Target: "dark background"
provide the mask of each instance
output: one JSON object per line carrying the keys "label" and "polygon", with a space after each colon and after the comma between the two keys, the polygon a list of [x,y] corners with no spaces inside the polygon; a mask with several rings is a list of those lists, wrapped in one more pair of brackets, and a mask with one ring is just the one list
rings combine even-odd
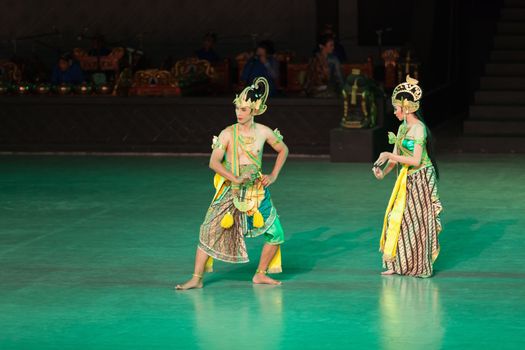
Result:
{"label": "dark background", "polygon": [[[222,57],[233,59],[240,52],[251,50],[257,40],[266,39],[274,40],[277,51],[289,50],[295,53],[294,62],[306,62],[311,57],[319,30],[328,22],[333,25],[341,44],[345,47],[349,61],[363,63],[371,56],[379,72],[383,63],[379,57],[378,30],[383,30],[381,49],[394,48],[400,50],[402,58],[408,49],[412,52],[412,58],[421,63],[420,84],[424,90],[423,111],[426,122],[433,128],[443,125],[453,125],[458,129],[466,118],[491,48],[498,18],[503,1],[447,0],[271,0],[264,1],[242,0],[209,1],[205,0],[151,0],[147,1],[95,0],[88,2],[61,0],[32,1],[28,0],[2,0],[2,19],[0,23],[0,59],[15,57],[51,67],[60,53],[79,47],[89,48],[91,42],[88,38],[98,33],[105,35],[109,46],[122,46],[141,49],[147,54],[151,68],[156,68],[168,59],[174,60],[190,56],[200,46],[204,32],[213,31],[218,35],[217,50]],[[389,129],[395,122],[394,118],[384,117]]]}
{"label": "dark background", "polygon": [[[400,0],[396,1],[376,0],[292,0],[288,1],[272,0],[267,1],[233,0],[212,1],[198,0],[176,0],[129,1],[113,0],[84,2],[65,0],[29,1],[2,0],[3,15],[0,24],[0,57],[7,58],[14,54],[15,42],[17,56],[37,58],[49,66],[59,53],[80,46],[89,47],[90,43],[86,37],[99,33],[105,34],[109,43],[144,49],[154,67],[170,56],[177,58],[189,56],[199,47],[203,33],[209,30],[217,32],[219,38],[217,49],[225,58],[250,49],[255,41],[266,37],[274,41],[278,50],[291,50],[296,52],[296,61],[307,60],[315,44],[316,34],[326,22],[334,25],[351,61],[363,61],[371,54],[378,64],[377,29],[383,29],[383,48],[394,47],[405,50],[410,48],[422,65],[422,85],[428,93],[445,88],[447,95],[453,89],[453,94],[447,98],[452,107],[451,115],[458,115],[465,111],[485,61],[502,1],[446,0]],[[51,35],[38,38],[25,38],[46,33]]]}

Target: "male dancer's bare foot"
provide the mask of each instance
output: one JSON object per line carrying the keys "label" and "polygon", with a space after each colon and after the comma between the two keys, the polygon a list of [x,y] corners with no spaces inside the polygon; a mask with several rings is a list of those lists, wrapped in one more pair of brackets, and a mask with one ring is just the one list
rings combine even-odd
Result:
{"label": "male dancer's bare foot", "polygon": [[393,275],[395,274],[394,270],[389,270],[381,272],[381,275]]}
{"label": "male dancer's bare foot", "polygon": [[185,283],[181,285],[178,285],[174,288],[177,290],[184,290],[195,289],[199,289],[203,287],[202,277],[194,276],[191,279]]}
{"label": "male dancer's bare foot", "polygon": [[271,278],[265,274],[261,273],[256,273],[253,278],[252,280],[254,284],[261,284],[276,285],[280,285],[283,283],[281,282]]}

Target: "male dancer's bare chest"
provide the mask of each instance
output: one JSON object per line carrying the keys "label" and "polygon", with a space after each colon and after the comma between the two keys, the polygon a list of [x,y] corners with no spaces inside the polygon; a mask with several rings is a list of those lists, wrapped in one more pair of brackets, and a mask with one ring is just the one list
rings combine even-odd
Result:
{"label": "male dancer's bare chest", "polygon": [[244,133],[238,132],[236,141],[232,139],[228,144],[227,151],[227,155],[228,159],[232,159],[233,155],[237,157],[240,165],[253,164],[255,160],[261,161],[263,152],[265,140],[263,135],[257,132]]}

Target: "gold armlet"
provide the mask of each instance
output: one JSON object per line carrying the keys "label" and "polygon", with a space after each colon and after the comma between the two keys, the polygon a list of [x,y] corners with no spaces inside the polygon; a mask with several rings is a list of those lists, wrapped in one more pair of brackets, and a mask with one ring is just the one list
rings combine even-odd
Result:
{"label": "gold armlet", "polygon": [[214,136],[212,140],[212,144],[211,147],[213,150],[218,149],[223,149],[221,150],[226,151],[226,147],[222,144],[217,136]]}
{"label": "gold armlet", "polygon": [[284,138],[281,134],[279,130],[274,128],[273,133],[276,138],[276,142],[275,140],[272,144],[272,146],[278,145],[277,144],[281,143]]}

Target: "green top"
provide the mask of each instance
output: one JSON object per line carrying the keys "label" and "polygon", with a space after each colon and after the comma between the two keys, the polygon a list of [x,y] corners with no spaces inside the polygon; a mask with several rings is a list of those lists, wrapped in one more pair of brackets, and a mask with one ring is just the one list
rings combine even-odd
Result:
{"label": "green top", "polygon": [[391,132],[389,134],[389,143],[395,145],[393,153],[404,156],[413,156],[415,145],[418,144],[422,146],[421,164],[418,166],[409,166],[409,174],[433,165],[427,151],[426,144],[427,139],[426,126],[421,122],[411,125],[401,124],[398,130],[397,136]]}

